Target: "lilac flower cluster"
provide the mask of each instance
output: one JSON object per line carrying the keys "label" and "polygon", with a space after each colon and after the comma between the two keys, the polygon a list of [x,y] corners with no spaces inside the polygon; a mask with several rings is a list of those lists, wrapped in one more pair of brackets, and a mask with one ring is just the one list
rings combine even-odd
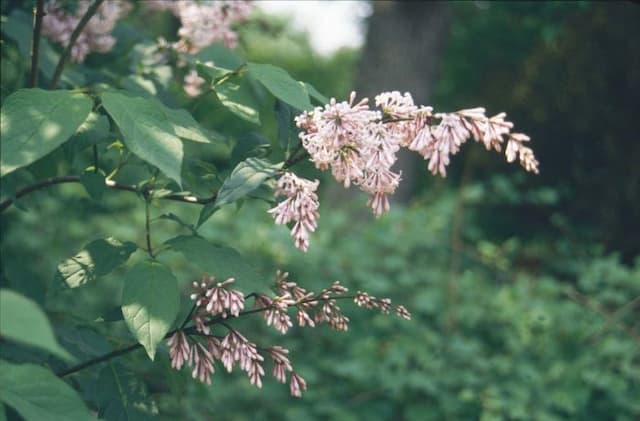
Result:
{"label": "lilac flower cluster", "polygon": [[[329,287],[317,293],[310,292],[288,278],[288,274],[277,271],[274,296],[255,293],[248,295],[255,298],[253,310],[244,311],[246,298],[240,291],[228,288],[235,280],[231,278],[219,283],[214,277],[205,278],[199,283],[194,281],[191,298],[194,302],[194,310],[191,317],[193,327],[177,330],[168,340],[171,367],[178,370],[185,366],[191,367],[192,377],[211,385],[211,377],[215,371],[215,360],[219,361],[229,373],[235,364],[248,375],[251,384],[261,389],[265,371],[263,365],[266,356],[273,364],[272,374],[277,381],[286,383],[288,373],[291,396],[300,397],[307,388],[305,380],[293,370],[287,349],[276,345],[269,348],[260,348],[227,323],[226,321],[247,313],[261,312],[267,325],[272,326],[284,334],[294,325],[288,313],[289,308],[296,308],[295,320],[300,327],[313,327],[324,322],[336,330],[347,331],[349,321],[337,304],[338,299],[353,298],[357,305],[367,308],[380,308],[383,313],[389,313],[391,306],[390,299],[378,299],[360,291],[353,297],[344,296],[348,289],[336,281]],[[396,312],[401,318],[410,319],[410,314],[403,306],[395,306]],[[226,328],[227,332],[224,336],[213,335],[211,329],[216,325]]]}
{"label": "lilac flower cluster", "polygon": [[230,28],[234,24],[246,20],[251,12],[252,6],[251,1],[241,0],[223,0],[211,1],[179,0],[175,1],[167,0],[157,0],[145,3],[149,8],[157,10],[169,10],[180,20],[181,26],[178,31],[180,39],[174,46],[177,50],[193,54],[205,47],[217,42],[222,42],[229,48],[234,48],[237,44],[237,33]]}
{"label": "lilac flower cluster", "polygon": [[276,224],[287,224],[292,221],[294,222],[290,235],[294,238],[296,247],[306,252],[309,245],[309,233],[315,231],[319,214],[317,210],[319,206],[316,192],[319,182],[316,180],[312,181],[301,178],[290,172],[285,172],[278,180],[275,195],[278,196],[282,195],[287,197],[275,207],[267,211],[274,216]]}
{"label": "lilac flower cluster", "polygon": [[[499,152],[506,141],[506,156],[508,163],[518,159],[525,170],[538,174],[538,163],[531,148],[526,145],[530,138],[522,133],[511,133],[514,124],[505,120],[505,112],[487,118],[484,108],[466,109],[451,113],[433,113],[433,107],[415,105],[410,93],[382,92],[374,98],[379,111],[370,109],[367,97],[356,103],[354,91],[348,101],[338,102],[333,98],[323,107],[317,107],[311,112],[306,111],[295,118],[297,126],[302,130],[299,135],[302,145],[317,168],[321,170],[330,169],[334,178],[348,188],[352,183],[371,196],[368,202],[376,218],[389,211],[388,196],[394,194],[401,180],[401,173],[392,170],[399,149],[403,147],[419,153],[427,162],[430,173],[446,176],[446,168],[452,156],[459,152],[461,145],[470,139],[483,143],[487,150],[493,149]],[[312,183],[287,172],[281,176],[275,196],[284,195],[288,198],[269,212],[273,214],[278,224],[296,221],[292,235],[298,248],[306,252],[309,245],[308,233],[314,229],[298,232],[297,228],[302,225],[315,228],[318,216],[316,191],[317,180],[312,189],[292,188],[286,190],[279,186],[300,186]],[[313,213],[297,212],[291,205],[293,196],[313,203]]]}
{"label": "lilac flower cluster", "polygon": [[[94,52],[105,53],[110,51],[115,44],[116,40],[111,34],[116,24],[117,20],[126,15],[131,9],[131,5],[125,1],[113,0],[107,0],[98,8],[97,12],[88,22],[71,49],[71,60],[78,63],[83,62],[88,54]],[[61,3],[56,0],[49,0],[45,6],[45,15],[42,22],[42,34],[54,42],[59,43],[66,47],[69,43],[71,35],[91,4],[89,0],[79,0],[75,13],[69,13],[63,9]]]}

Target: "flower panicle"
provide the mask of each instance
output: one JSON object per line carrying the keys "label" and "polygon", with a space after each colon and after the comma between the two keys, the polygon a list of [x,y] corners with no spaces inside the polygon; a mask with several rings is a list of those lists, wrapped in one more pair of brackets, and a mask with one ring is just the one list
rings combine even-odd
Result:
{"label": "flower panicle", "polygon": [[[357,102],[353,91],[347,101],[338,102],[334,97],[325,105],[303,113],[294,118],[297,127],[301,129],[299,136],[301,144],[316,167],[321,170],[330,170],[334,178],[348,188],[353,185],[371,196],[366,204],[371,208],[375,217],[379,217],[390,210],[389,197],[395,193],[402,179],[402,173],[393,169],[399,149],[406,148],[416,152],[428,161],[427,167],[431,174],[445,176],[452,157],[460,151],[463,144],[471,139],[484,145],[486,149],[501,152],[506,142],[505,156],[508,162],[519,161],[526,171],[538,173],[538,163],[532,149],[525,145],[529,137],[520,133],[512,133],[513,123],[507,120],[504,111],[488,118],[483,107],[465,109],[450,113],[434,113],[433,107],[416,105],[410,93],[381,92],[375,99],[375,106],[380,109],[371,109],[367,97]],[[294,223],[291,233],[294,238],[296,247],[306,252],[309,246],[309,233],[315,231],[318,205],[315,186],[310,200],[301,185],[309,180],[299,179],[290,172],[285,172],[279,180],[275,195],[287,198],[269,211],[274,217],[277,224]],[[301,206],[309,211],[301,212]]]}
{"label": "flower panicle", "polygon": [[[219,362],[226,371],[231,372],[236,366],[247,375],[251,384],[261,389],[265,374],[264,363],[266,357],[273,363],[272,375],[280,384],[289,382],[290,394],[299,398],[307,388],[306,381],[294,370],[289,357],[289,350],[277,345],[266,348],[259,347],[226,322],[240,316],[244,310],[245,299],[241,292],[230,288],[235,281],[232,277],[218,283],[215,276],[203,276],[202,281],[193,283],[193,291],[190,297],[194,302],[194,310],[191,314],[192,327],[177,330],[167,340],[171,365],[173,369],[179,370],[186,366],[190,368],[192,377],[209,385],[215,370],[215,361]],[[378,310],[387,315],[393,308],[397,315],[410,320],[410,313],[402,306],[392,306],[389,298],[379,299],[359,290],[353,297],[345,295],[349,290],[338,281],[316,293],[307,290],[289,278],[289,273],[278,270],[275,275],[274,294],[252,293],[246,297],[254,297],[254,309],[249,312],[260,312],[267,326],[272,326],[282,334],[286,334],[296,321],[299,327],[314,327],[325,322],[330,328],[339,331],[348,331],[349,319],[337,304],[338,299],[352,298],[357,306]],[[216,324],[227,328],[227,333],[223,336],[212,335],[212,329]],[[293,320],[288,310],[296,310],[296,315]]]}
{"label": "flower panicle", "polygon": [[143,4],[148,10],[157,11],[168,10],[180,20],[180,27],[178,31],[179,40],[171,46],[177,50],[191,54],[196,54],[202,49],[217,42],[221,42],[228,48],[236,48],[238,41],[238,34],[232,29],[233,25],[247,20],[253,8],[252,2],[245,0],[221,0],[213,2],[205,2],[190,0],[175,1],[171,0],[154,0]]}
{"label": "flower panicle", "polygon": [[275,218],[275,223],[279,225],[293,223],[291,231],[291,235],[294,239],[295,246],[305,252],[309,249],[309,234],[317,229],[317,221],[319,217],[318,209],[319,205],[316,191],[319,184],[318,180],[312,181],[301,178],[290,172],[285,172],[280,178],[277,183],[276,196],[285,196],[286,198],[276,206],[268,211]]}
{"label": "flower panicle", "polygon": [[[102,3],[87,23],[71,48],[70,55],[72,61],[76,63],[82,63],[91,52],[105,53],[110,52],[116,43],[116,39],[112,34],[118,20],[128,14],[132,7],[129,2],[118,0],[110,0]],[[65,11],[64,2],[56,0],[50,0],[45,5],[44,11],[45,15],[42,22],[42,34],[52,41],[68,47],[72,34],[89,8],[92,2],[87,0],[79,0],[77,7],[74,12]]]}

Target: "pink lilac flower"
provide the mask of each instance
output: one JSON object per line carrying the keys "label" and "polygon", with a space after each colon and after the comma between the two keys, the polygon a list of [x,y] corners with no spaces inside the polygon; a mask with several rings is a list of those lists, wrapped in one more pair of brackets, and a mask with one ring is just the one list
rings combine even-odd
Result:
{"label": "pink lilac flower", "polygon": [[340,331],[348,331],[348,326],[349,318],[342,313],[335,299],[329,299],[324,301],[320,310],[315,313],[315,322],[317,323],[326,322],[332,329]]}
{"label": "pink lilac flower", "polygon": [[[369,309],[379,308],[383,314],[388,314],[391,309],[391,300],[387,298],[381,299],[377,299],[376,297],[372,296],[365,292],[358,291],[354,297],[354,301],[359,307],[363,307]],[[400,306],[395,306],[395,311],[397,316],[407,320],[411,320],[411,315],[407,309],[403,306],[399,305]]]}
{"label": "pink lilac flower", "polygon": [[317,226],[317,220],[319,216],[318,209],[319,206],[316,192],[319,182],[316,180],[312,181],[301,178],[290,172],[285,172],[280,178],[277,183],[276,196],[285,195],[286,199],[273,208],[268,211],[274,216],[276,224],[282,225],[293,221],[294,225],[291,231],[291,235],[294,239],[295,246],[301,250],[307,252],[309,245],[309,234],[315,230]]}
{"label": "pink lilac flower", "polygon": [[[111,34],[116,24],[117,20],[126,15],[131,9],[131,5],[124,1],[106,0],[88,22],[71,49],[71,61],[79,63],[83,62],[88,54],[94,52],[105,53],[110,51],[115,44],[116,40]],[[59,43],[66,47],[69,43],[71,35],[92,2],[85,0],[80,0],[74,13],[68,13],[62,7],[61,2],[50,0],[45,6],[45,16],[42,22],[42,34],[54,42]]]}
{"label": "pink lilac flower", "polygon": [[247,19],[252,9],[252,2],[240,0],[197,1],[191,0],[179,0],[177,1],[156,1],[144,3],[151,9],[171,11],[180,20],[181,26],[177,32],[181,39],[175,46],[178,50],[193,54],[205,47],[217,42],[222,42],[229,48],[234,48],[237,44],[237,35],[231,26]]}
{"label": "pink lilac flower", "polygon": [[484,131],[483,141],[487,150],[493,149],[500,153],[501,149],[501,145],[503,142],[503,136],[508,134],[513,126],[513,123],[504,120],[506,113],[502,112],[488,119]]}
{"label": "pink lilac flower", "polygon": [[375,103],[382,111],[370,110],[366,98],[355,104],[355,93],[351,94],[348,102],[337,102],[333,97],[325,107],[317,107],[312,111],[306,111],[295,118],[297,126],[302,130],[299,136],[303,146],[318,169],[323,170],[330,169],[335,179],[348,187],[353,184],[372,195],[368,202],[376,217],[389,210],[388,196],[395,193],[402,175],[392,170],[398,148],[404,147],[417,152],[428,161],[428,170],[444,177],[451,158],[470,137],[484,144],[486,148],[500,152],[506,137],[510,139],[507,156],[510,161],[515,160],[516,152],[522,166],[528,171],[537,172],[538,163],[531,149],[523,145],[524,140],[515,139],[510,132],[514,124],[505,120],[506,114],[501,113],[489,118],[485,114],[485,109],[480,107],[461,110],[454,113],[433,113],[432,107],[417,106],[409,93],[393,91],[380,93],[375,98]]}
{"label": "pink lilac flower", "polygon": [[229,316],[237,317],[244,308],[244,295],[239,291],[225,288],[236,280],[232,277],[222,282],[216,283],[214,276],[209,278],[204,278],[201,283],[193,282],[195,292],[190,297],[198,307],[205,307],[206,311],[212,316],[221,315],[223,319]]}
{"label": "pink lilac flower", "polygon": [[398,316],[406,320],[411,320],[411,314],[404,306],[400,305],[399,305],[395,307],[396,312],[397,316]]}
{"label": "pink lilac flower", "polygon": [[205,80],[199,76],[197,70],[191,70],[184,76],[184,83],[183,88],[187,96],[194,97],[199,96],[202,92],[202,85],[204,84]]}
{"label": "pink lilac flower", "polygon": [[193,348],[190,362],[193,368],[192,371],[192,377],[195,378],[204,383],[211,384],[211,376],[214,372],[213,357],[207,348],[197,341]]}
{"label": "pink lilac flower", "polygon": [[506,150],[506,157],[508,162],[513,162],[518,157],[522,166],[528,171],[538,173],[538,163],[530,147],[524,146],[524,143],[529,142],[530,138],[526,135],[521,133],[512,133],[509,138]]}
{"label": "pink lilac flower", "polygon": [[291,299],[290,295],[288,294],[279,297],[275,297],[271,302],[270,308],[262,313],[268,326],[272,326],[271,325],[283,334],[285,334],[292,325],[291,320],[287,312],[289,306],[294,305],[295,301]]}
{"label": "pink lilac flower", "polygon": [[378,303],[374,297],[365,292],[357,291],[355,296],[354,301],[359,307],[363,307],[369,309],[378,307]]}
{"label": "pink lilac flower", "polygon": [[223,339],[220,344],[222,351],[220,359],[228,372],[231,372],[234,362],[238,362],[240,368],[248,374],[251,383],[258,387],[262,387],[262,378],[264,375],[264,370],[260,363],[265,359],[257,352],[256,345],[250,342],[237,331],[231,330]]}
{"label": "pink lilac flower", "polygon": [[208,336],[207,339],[207,349],[211,355],[214,359],[220,359],[222,355],[223,348],[220,340],[217,338],[213,336]]}
{"label": "pink lilac flower", "polygon": [[171,367],[179,371],[185,363],[190,360],[191,349],[186,335],[182,331],[178,331],[170,337],[168,341],[171,364]]}
{"label": "pink lilac flower", "polygon": [[307,311],[313,308],[317,303],[317,301],[310,301],[314,294],[299,286],[295,282],[288,280],[289,273],[278,270],[276,273],[276,288],[280,294],[284,296],[288,294],[293,297],[295,306],[297,307],[296,320],[299,326],[303,327],[307,326],[311,327],[315,327],[315,322]]}
{"label": "pink lilac flower", "polygon": [[[192,317],[196,333],[194,338],[187,336],[193,327],[175,332],[168,340],[170,358],[172,368],[179,369],[186,365],[190,367],[192,377],[210,385],[215,370],[214,361],[219,360],[227,371],[231,372],[235,364],[247,374],[251,384],[261,389],[265,372],[263,367],[264,359],[255,343],[250,342],[246,337],[223,321],[219,320],[217,316],[226,317],[227,313],[237,316],[244,305],[244,298],[241,292],[227,289],[234,279],[230,278],[222,282],[217,282],[214,276],[208,277],[204,276],[201,282],[194,282],[194,291],[190,298],[196,302]],[[337,280],[317,294],[306,290],[290,279],[287,272],[276,271],[275,288],[277,295],[273,297],[258,293],[249,294],[255,298],[255,308],[262,312],[267,325],[272,325],[284,334],[293,325],[287,309],[295,306],[298,310],[298,323],[302,326],[308,325],[312,327],[317,323],[326,322],[332,329],[347,331],[349,320],[337,305],[337,299],[344,298],[348,290]],[[289,351],[279,346],[273,346],[265,350],[273,362],[273,375],[279,382],[286,383],[287,373],[291,373],[289,379],[290,391],[293,396],[300,397],[306,389],[306,381],[294,372],[288,356]],[[393,308],[399,317],[410,319],[411,315],[403,306],[392,307],[390,299],[378,299],[364,292],[358,291],[355,296],[354,301],[357,305],[368,308],[378,308],[384,313],[389,313]],[[211,327],[218,324],[229,329],[225,337],[211,336]],[[314,319],[309,316],[308,310],[314,310]],[[516,136],[514,141],[524,141],[521,137]]]}
{"label": "pink lilac flower", "polygon": [[324,108],[318,107],[311,112],[305,112],[295,119],[297,125],[304,130],[300,134],[301,141],[317,168],[323,170],[331,167],[332,173],[338,182],[342,182],[346,188],[353,182],[358,182],[362,176],[366,162],[359,152],[370,137],[369,130],[369,123],[382,117],[379,112],[369,110],[368,100],[364,99],[355,104],[355,92],[351,92],[349,102],[338,102],[333,98]]}
{"label": "pink lilac flower", "polygon": [[296,373],[292,373],[290,377],[290,392],[292,396],[297,397],[302,397],[302,391],[307,391],[307,386],[305,380],[300,376]]}
{"label": "pink lilac flower", "polygon": [[279,382],[284,383],[286,382],[286,371],[290,372],[294,370],[288,358],[289,351],[286,349],[279,346],[274,346],[269,349],[269,354],[272,359],[274,364],[273,369],[273,375]]}
{"label": "pink lilac flower", "polygon": [[403,94],[397,91],[390,92],[384,92],[376,96],[375,99],[376,106],[380,107],[385,115],[387,115],[394,119],[403,120],[401,119],[412,120],[419,108],[414,103],[413,99],[410,93],[407,92]]}

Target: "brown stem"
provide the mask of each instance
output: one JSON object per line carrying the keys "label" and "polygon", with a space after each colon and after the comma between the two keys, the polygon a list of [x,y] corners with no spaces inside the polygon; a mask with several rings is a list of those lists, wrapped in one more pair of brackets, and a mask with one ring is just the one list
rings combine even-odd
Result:
{"label": "brown stem", "polygon": [[35,9],[34,10],[34,23],[31,56],[31,69],[29,86],[33,88],[37,86],[38,76],[39,47],[42,28],[42,22],[44,15],[44,0],[37,0]]}
{"label": "brown stem", "polygon": [[[0,213],[4,211],[8,208],[18,199],[35,191],[59,184],[70,183],[81,183],[81,176],[61,176],[59,177],[54,177],[37,182],[22,189],[17,192],[14,197],[6,199],[0,203]],[[217,197],[217,193],[207,198],[200,198],[195,196],[187,195],[170,194],[166,196],[161,197],[162,199],[202,205],[214,202]],[[105,183],[108,188],[139,193],[143,193],[141,189],[134,185],[127,185],[119,184],[111,180],[105,180]],[[154,193],[151,190],[149,194]]]}
{"label": "brown stem", "polygon": [[71,53],[73,47],[81,33],[89,21],[97,11],[104,0],[96,0],[87,10],[74,30],[65,49],[62,54],[56,68],[50,85],[50,89],[55,89],[60,78],[65,65]]}

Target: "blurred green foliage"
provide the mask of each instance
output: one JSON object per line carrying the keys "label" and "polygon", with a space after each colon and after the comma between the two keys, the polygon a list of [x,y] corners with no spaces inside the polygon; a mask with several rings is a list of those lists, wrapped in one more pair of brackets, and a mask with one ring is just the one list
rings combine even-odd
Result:
{"label": "blurred green foliage", "polygon": [[[491,114],[506,111],[517,129],[530,135],[541,165],[541,175],[524,179],[519,188],[548,188],[558,197],[553,206],[517,209],[526,214],[527,225],[535,225],[536,233],[549,236],[568,235],[577,240],[604,244],[610,250],[621,251],[624,261],[630,263],[640,252],[640,242],[630,232],[640,232],[640,167],[636,164],[640,151],[633,111],[637,106],[640,89],[640,55],[632,40],[640,37],[640,8],[630,2],[476,2],[455,4],[451,33],[434,99],[439,106],[456,109],[484,105]],[[515,172],[489,155],[470,152],[474,178],[495,172]],[[561,231],[548,222],[551,218],[571,220],[571,226]],[[454,162],[452,174],[459,177],[465,164]],[[486,215],[496,214],[491,209]]]}
{"label": "blurred green foliage", "polygon": [[[638,172],[632,98],[638,91],[638,54],[630,40],[637,39],[637,12],[623,5],[569,3],[456,3],[451,39],[434,105],[444,109],[486,105],[490,111],[507,111],[523,132],[531,134],[542,165],[542,175],[535,180],[479,156],[471,146],[448,182],[428,178],[420,195],[409,207],[396,206],[380,220],[362,216],[364,197],[340,210],[325,205],[308,254],[293,248],[286,228],[275,226],[262,201],[224,207],[202,226],[201,233],[240,250],[267,280],[277,267],[290,271],[292,278],[309,289],[318,289],[337,279],[352,291],[363,290],[407,306],[414,316],[411,321],[378,315],[346,303],[342,306],[351,320],[350,331],[339,333],[323,328],[295,329],[285,338],[253,319],[241,321],[259,345],[280,344],[290,349],[293,365],[307,380],[310,389],[302,400],[290,398],[287,388],[268,378],[262,391],[254,388],[243,375],[218,368],[211,387],[193,381],[188,371],[171,370],[166,348],[160,347],[154,364],[141,352],[87,370],[67,380],[93,408],[110,401],[101,417],[112,420],[127,406],[139,417],[152,412],[160,419],[340,419],[438,420],[442,419],[631,420],[640,418],[640,343],[639,332],[640,260],[638,256]],[[56,266],[94,239],[108,236],[144,244],[144,208],[141,199],[130,193],[106,190],[97,201],[80,185],[61,185],[28,196],[2,216],[2,286],[17,290],[45,307],[61,344],[81,361],[132,343],[119,308],[124,267],[94,282],[72,290],[63,288],[56,279]],[[358,52],[345,50],[328,59],[315,56],[304,36],[290,30],[283,20],[262,16],[242,30],[242,50],[249,60],[276,64],[330,96],[347,96]],[[155,86],[167,104],[188,107],[205,127],[214,128],[224,121],[228,147],[213,151],[192,145],[190,165],[229,171],[224,162],[236,144],[256,136],[212,99],[190,101],[178,94],[182,75],[174,75]],[[32,180],[85,169],[91,162],[88,155],[69,162],[64,147],[26,172],[3,180],[3,197]],[[154,243],[190,232],[173,218],[196,224],[199,209],[183,204],[152,201]],[[90,72],[110,62],[116,74],[131,65],[124,55],[128,48],[144,57],[144,44],[135,45],[141,23],[131,19],[118,30],[129,43],[105,57],[93,57],[81,70],[90,79],[107,77]],[[2,42],[2,99],[25,83],[27,64],[13,41]],[[187,285],[200,275],[177,253],[160,256],[178,278],[183,294],[183,313],[188,312]],[[49,363],[55,369],[63,364],[36,350],[1,342],[0,355],[5,359]],[[267,140],[277,138],[274,104],[264,104],[260,110]],[[149,173],[146,167],[133,158],[123,180]],[[174,23],[164,16],[146,26],[170,33]],[[101,148],[102,163],[116,165],[120,151]],[[464,181],[462,166],[470,164],[474,182]],[[162,80],[141,65],[138,75]],[[116,390],[125,383],[131,394],[123,399]],[[143,259],[143,251],[136,251],[129,266]],[[213,178],[207,187],[219,187],[221,180]],[[599,166],[593,163],[594,157],[607,158]]]}

